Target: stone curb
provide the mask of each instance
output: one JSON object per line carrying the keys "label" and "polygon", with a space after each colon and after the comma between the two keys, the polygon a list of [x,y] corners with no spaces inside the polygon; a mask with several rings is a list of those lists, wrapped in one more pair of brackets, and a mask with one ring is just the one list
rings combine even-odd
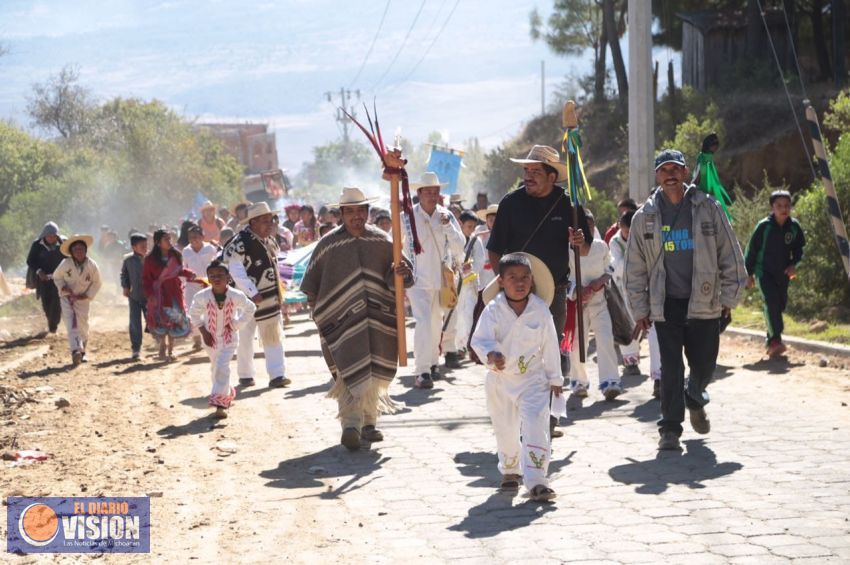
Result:
{"label": "stone curb", "polygon": [[[796,348],[816,353],[840,356],[850,358],[850,347],[841,345],[789,336],[783,336],[783,342]],[[764,341],[765,337],[764,332],[729,326],[725,332],[731,335]]]}

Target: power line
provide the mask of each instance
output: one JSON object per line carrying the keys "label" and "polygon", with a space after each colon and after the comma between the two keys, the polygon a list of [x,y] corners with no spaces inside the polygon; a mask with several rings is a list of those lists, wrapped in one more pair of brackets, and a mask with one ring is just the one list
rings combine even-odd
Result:
{"label": "power line", "polygon": [[460,0],[456,0],[452,8],[443,24],[426,49],[422,56],[407,75],[401,82],[406,82],[415,72],[427,56],[431,49],[439,38],[442,33],[446,28],[454,13],[459,4]]}
{"label": "power line", "polygon": [[388,74],[397,60],[400,54],[403,50],[420,16],[425,5],[425,0],[422,0],[422,2],[399,48],[396,52],[394,57],[385,71],[377,81],[373,85],[371,89],[374,92],[383,80]]}
{"label": "power line", "polygon": [[802,143],[813,178],[817,180],[817,175],[815,171],[811,155],[795,110],[792,98],[786,81],[783,72],[767,21],[765,13],[763,9],[761,0],[756,0],[767,37],[784,90]]}
{"label": "power line", "polygon": [[349,85],[349,88],[353,87],[356,82],[359,78],[366,65],[367,62],[372,52],[378,38],[386,17],[391,0],[387,0],[379,25],[358,71],[356,75]]}

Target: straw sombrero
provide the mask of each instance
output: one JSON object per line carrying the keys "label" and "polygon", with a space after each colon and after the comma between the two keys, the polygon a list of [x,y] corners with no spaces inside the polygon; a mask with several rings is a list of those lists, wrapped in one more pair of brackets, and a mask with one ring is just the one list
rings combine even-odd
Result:
{"label": "straw sombrero", "polygon": [[487,216],[492,214],[496,214],[498,210],[498,204],[491,204],[485,209],[476,211],[476,215],[483,221],[486,221]]}
{"label": "straw sombrero", "polygon": [[69,237],[64,241],[62,243],[60,247],[60,251],[65,257],[71,257],[70,248],[75,242],[82,242],[86,245],[87,249],[92,247],[93,241],[93,236],[82,234],[76,234]]}
{"label": "straw sombrero", "polygon": [[[543,261],[533,255],[523,252],[516,253],[524,256],[530,261],[533,280],[533,285],[532,292],[544,301],[547,305],[551,305],[555,292],[555,286],[553,277],[550,271]],[[496,297],[501,289],[499,283],[499,278],[497,277],[486,286],[482,292],[483,303],[487,304]]]}
{"label": "straw sombrero", "polygon": [[441,182],[437,174],[429,171],[422,174],[418,182],[411,183],[410,187],[415,190],[427,187],[443,187],[448,186],[449,182]]}
{"label": "straw sombrero", "polygon": [[565,182],[568,178],[568,167],[564,163],[560,161],[560,156],[557,150],[549,146],[539,145],[534,145],[525,159],[518,159],[510,158],[512,162],[524,165],[526,164],[537,163],[548,165],[557,170],[558,174],[557,178],[555,182]]}
{"label": "straw sombrero", "polygon": [[250,220],[261,216],[278,213],[279,211],[270,209],[268,203],[264,202],[260,202],[252,205],[248,208],[246,217],[239,222],[242,224],[248,224]]}
{"label": "straw sombrero", "polygon": [[327,205],[332,208],[341,208],[347,206],[356,206],[367,205],[380,199],[377,197],[367,197],[359,187],[344,187],[340,196],[339,202],[330,204]]}

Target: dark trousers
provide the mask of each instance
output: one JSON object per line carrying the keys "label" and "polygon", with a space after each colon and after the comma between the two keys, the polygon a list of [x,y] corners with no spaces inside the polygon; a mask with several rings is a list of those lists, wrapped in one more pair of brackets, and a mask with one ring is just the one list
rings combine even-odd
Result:
{"label": "dark trousers", "polygon": [[[719,319],[687,319],[688,299],[667,298],[664,307],[664,322],[655,322],[661,358],[661,418],[658,423],[660,433],[672,431],[681,436],[686,407],[696,409],[708,404],[709,398],[706,389],[713,376],[719,349]],[[687,387],[685,389],[685,369],[682,355],[684,351],[690,371]]]}
{"label": "dark trousers", "polygon": [[128,298],[129,308],[129,330],[132,352],[139,352],[141,348],[143,333],[143,329],[142,324],[144,316],[146,312],[146,301],[138,301],[132,298]]}
{"label": "dark trousers", "polygon": [[759,288],[761,292],[763,300],[763,307],[767,330],[767,340],[780,339],[784,329],[783,316],[782,316],[787,304],[789,280],[784,274],[779,277],[769,274],[765,274],[758,278]]}
{"label": "dark trousers", "polygon": [[60,300],[57,287],[52,281],[38,282],[38,294],[40,298],[43,310],[47,319],[49,331],[55,333],[61,320],[61,309]]}

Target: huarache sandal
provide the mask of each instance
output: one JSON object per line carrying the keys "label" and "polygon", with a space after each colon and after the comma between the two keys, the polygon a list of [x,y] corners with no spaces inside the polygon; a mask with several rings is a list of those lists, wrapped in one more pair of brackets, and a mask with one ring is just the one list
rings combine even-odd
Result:
{"label": "huarache sandal", "polygon": [[215,412],[211,415],[212,418],[217,419],[226,419],[228,416],[227,411],[225,408],[221,407],[217,407]]}
{"label": "huarache sandal", "polygon": [[515,491],[519,489],[520,475],[514,474],[504,474],[500,486],[500,491]]}
{"label": "huarache sandal", "polygon": [[541,502],[545,502],[550,501],[556,497],[556,494],[554,490],[541,484],[533,487],[530,492],[530,496],[531,500]]}

